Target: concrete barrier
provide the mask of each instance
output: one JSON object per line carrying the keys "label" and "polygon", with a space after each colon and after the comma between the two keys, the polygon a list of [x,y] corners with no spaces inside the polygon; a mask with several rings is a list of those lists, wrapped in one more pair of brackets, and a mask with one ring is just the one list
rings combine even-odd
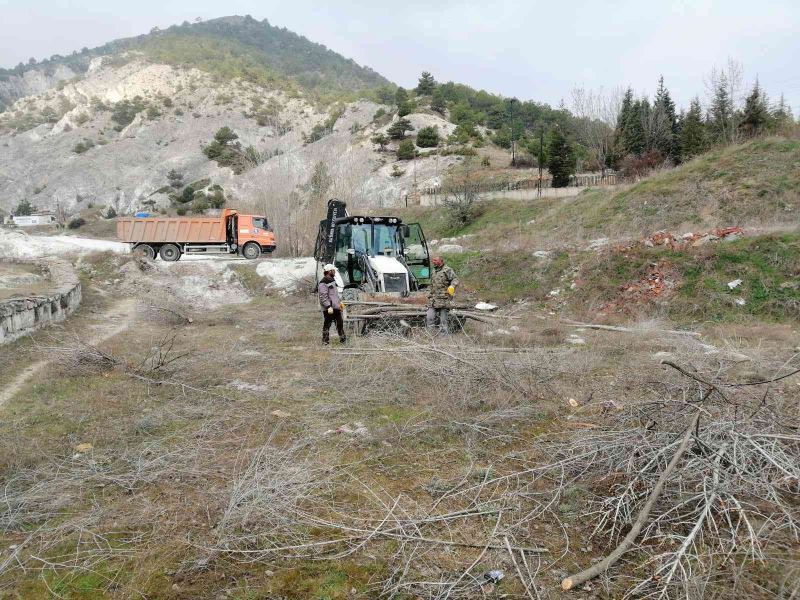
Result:
{"label": "concrete barrier", "polygon": [[[559,188],[543,188],[539,194],[535,188],[520,190],[514,190],[483,192],[479,194],[478,201],[483,201],[495,199],[502,199],[524,201],[535,201],[544,198],[556,198],[573,197],[588,189],[615,189],[619,187],[618,185],[605,185],[593,187],[578,187],[574,186]],[[437,206],[443,204],[445,199],[445,194],[420,194],[420,205],[425,206]]]}
{"label": "concrete barrier", "polygon": [[44,295],[31,295],[26,297],[0,300],[0,344],[6,343],[53,323],[62,321],[79,307],[82,297],[81,284],[71,264],[60,260],[43,261],[3,261],[6,262],[24,262],[44,265],[49,271],[54,291]]}

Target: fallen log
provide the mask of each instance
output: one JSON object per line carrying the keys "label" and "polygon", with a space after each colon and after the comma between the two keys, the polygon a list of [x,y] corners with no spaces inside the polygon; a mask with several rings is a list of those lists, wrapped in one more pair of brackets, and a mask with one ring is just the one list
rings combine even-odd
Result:
{"label": "fallen log", "polygon": [[629,532],[615,550],[604,559],[581,572],[563,579],[562,584],[562,590],[569,590],[601,574],[610,568],[630,547],[639,534],[647,520],[652,509],[662,492],[667,480],[688,448],[693,432],[697,426],[700,416],[698,411],[686,429],[681,443],[670,462],[664,470]]}
{"label": "fallen log", "polygon": [[640,329],[606,325],[578,322],[566,319],[561,322],[567,326],[576,327],[582,327],[592,329],[631,333],[646,333],[653,332],[680,335],[685,335],[695,337],[701,337],[701,333],[689,331],[677,330],[651,329]]}

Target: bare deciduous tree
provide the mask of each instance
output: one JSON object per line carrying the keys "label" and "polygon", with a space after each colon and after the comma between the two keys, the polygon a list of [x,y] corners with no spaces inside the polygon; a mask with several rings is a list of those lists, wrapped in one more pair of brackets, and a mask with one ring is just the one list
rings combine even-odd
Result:
{"label": "bare deciduous tree", "polygon": [[461,165],[455,168],[445,182],[444,187],[445,195],[444,204],[448,212],[448,218],[454,227],[464,227],[473,221],[475,217],[475,204],[479,199],[479,191],[480,187],[477,173],[476,162],[469,158],[465,158]]}
{"label": "bare deciduous tree", "polygon": [[577,119],[576,123],[579,136],[584,143],[595,152],[603,176],[605,172],[607,160],[612,150],[614,141],[613,134],[617,119],[620,112],[624,90],[618,87],[605,91],[602,87],[596,91],[576,86],[572,91],[572,110]]}

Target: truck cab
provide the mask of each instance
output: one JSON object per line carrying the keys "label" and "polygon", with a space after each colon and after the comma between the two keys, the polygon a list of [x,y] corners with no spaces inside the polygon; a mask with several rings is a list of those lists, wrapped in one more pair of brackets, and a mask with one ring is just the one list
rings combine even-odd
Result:
{"label": "truck cab", "polygon": [[234,242],[246,258],[252,258],[247,254],[254,254],[257,246],[259,251],[255,258],[262,252],[273,252],[276,246],[275,241],[275,236],[266,217],[262,216],[237,214],[233,226],[235,230]]}

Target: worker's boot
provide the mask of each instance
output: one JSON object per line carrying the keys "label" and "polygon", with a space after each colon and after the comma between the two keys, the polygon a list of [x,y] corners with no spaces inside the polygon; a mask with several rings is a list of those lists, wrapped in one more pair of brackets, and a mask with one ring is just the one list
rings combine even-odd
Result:
{"label": "worker's boot", "polygon": [[323,332],[322,337],[322,343],[325,345],[329,345],[329,332]]}
{"label": "worker's boot", "polygon": [[340,342],[342,345],[346,344],[347,340],[347,337],[345,336],[340,336]]}

